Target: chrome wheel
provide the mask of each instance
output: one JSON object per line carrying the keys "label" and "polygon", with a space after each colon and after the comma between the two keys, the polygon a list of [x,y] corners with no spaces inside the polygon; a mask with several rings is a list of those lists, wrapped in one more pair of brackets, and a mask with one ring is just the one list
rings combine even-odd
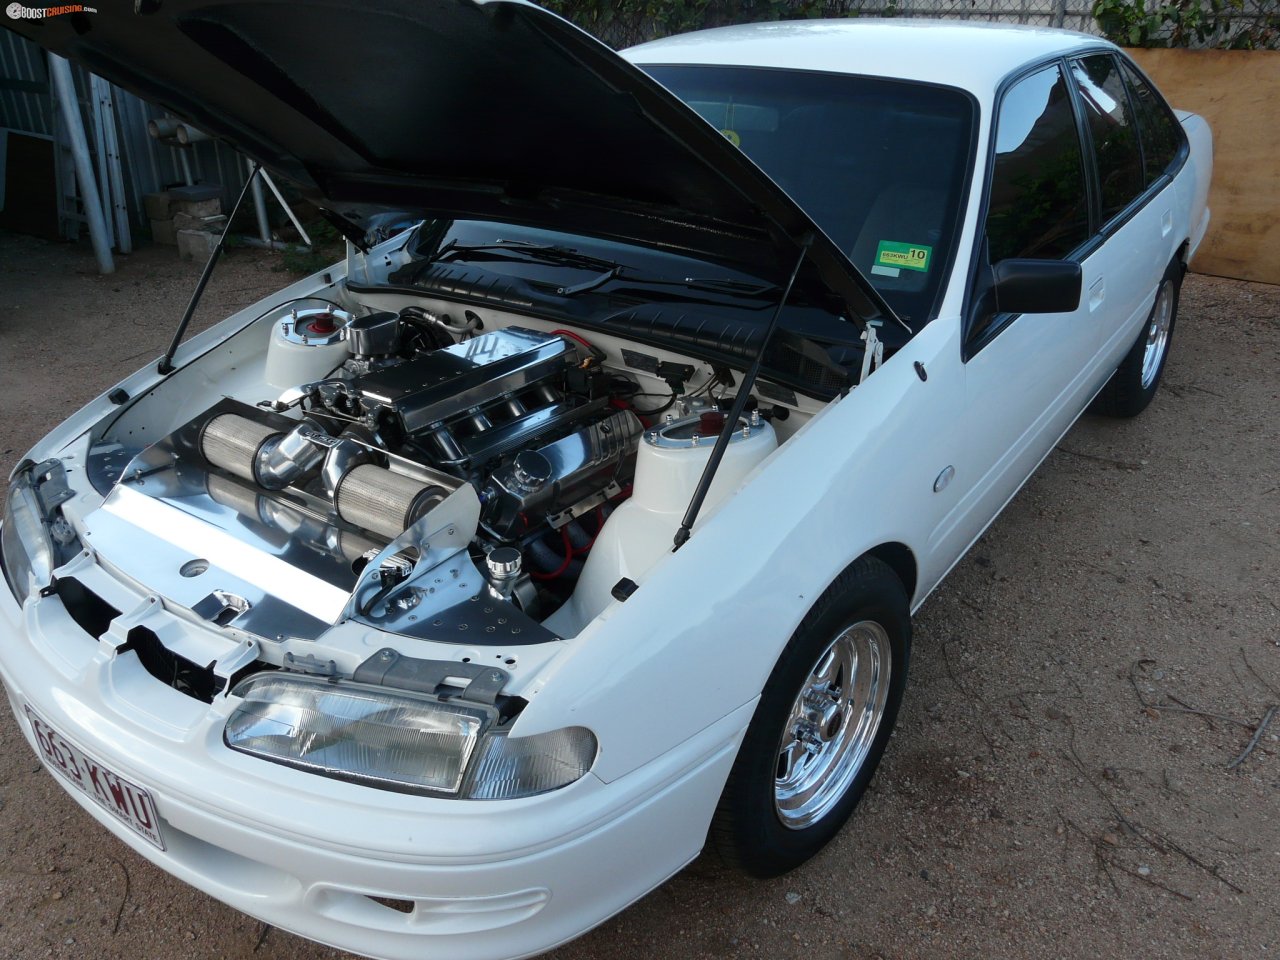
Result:
{"label": "chrome wheel", "polygon": [[779,741],[773,807],[783,825],[798,831],[820,820],[839,802],[865,761],[884,715],[889,692],[892,655],[889,638],[883,626],[866,619],[843,629],[815,662],[796,697]]}
{"label": "chrome wheel", "polygon": [[1143,389],[1149,389],[1158,375],[1168,347],[1172,325],[1174,297],[1173,284],[1166,280],[1160,286],[1148,328],[1142,362],[1140,383]]}

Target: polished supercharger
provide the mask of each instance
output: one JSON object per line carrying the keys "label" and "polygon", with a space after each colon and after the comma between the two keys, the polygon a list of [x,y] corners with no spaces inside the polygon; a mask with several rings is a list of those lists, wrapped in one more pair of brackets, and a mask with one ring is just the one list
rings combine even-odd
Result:
{"label": "polished supercharger", "polygon": [[[600,504],[629,479],[642,426],[634,411],[612,407],[607,396],[570,390],[566,375],[588,362],[573,340],[519,327],[498,329],[443,348],[417,351],[406,348],[405,322],[387,312],[345,318],[315,310],[293,312],[275,336],[324,360],[305,364],[314,369],[339,358],[340,375],[294,386],[301,420],[240,405],[215,407],[198,426],[195,446],[209,467],[267,493],[295,495],[314,506],[326,505],[340,523],[390,541],[423,517],[463,483],[474,485],[483,506],[483,530],[491,543],[513,542]],[[330,350],[328,324],[340,323],[342,354]]]}

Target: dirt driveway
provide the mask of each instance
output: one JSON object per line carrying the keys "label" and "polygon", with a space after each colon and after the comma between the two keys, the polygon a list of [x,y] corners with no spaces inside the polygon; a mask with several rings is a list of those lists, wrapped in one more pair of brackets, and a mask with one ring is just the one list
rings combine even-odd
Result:
{"label": "dirt driveway", "polygon": [[[866,801],[837,841],[806,868],[771,883],[737,879],[707,856],[618,917],[554,955],[558,960],[729,957],[805,958],[1268,957],[1280,951],[1280,715],[1240,765],[1231,770],[1280,690],[1280,288],[1193,277],[1186,284],[1172,362],[1154,407],[1133,423],[1085,417],[917,617],[913,671],[897,735]],[[96,827],[43,771],[6,712],[0,722],[0,958],[330,958],[342,956],[244,917],[158,871]],[[97,277],[86,252],[0,234],[0,466],[6,471],[47,428],[161,350],[198,271],[155,248],[123,259],[115,277]],[[267,258],[233,255],[210,290],[203,317],[216,319],[286,281]]]}

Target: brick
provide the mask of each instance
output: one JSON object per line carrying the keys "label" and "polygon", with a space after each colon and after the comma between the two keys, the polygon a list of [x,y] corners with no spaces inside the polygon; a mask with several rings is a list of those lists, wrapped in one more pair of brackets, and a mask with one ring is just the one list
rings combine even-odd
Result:
{"label": "brick", "polygon": [[197,185],[171,187],[168,191],[174,201],[200,201],[219,198],[221,194],[221,186],[216,184],[195,184]]}
{"label": "brick", "polygon": [[182,230],[177,232],[178,251],[181,258],[195,260],[201,262],[207,260],[216,246],[219,239],[218,235],[201,230]]}
{"label": "brick", "polygon": [[175,212],[173,219],[175,231],[188,230],[201,230],[221,234],[225,226],[227,218],[223,215],[209,216],[197,216],[181,212]]}
{"label": "brick", "polygon": [[197,200],[184,200],[173,198],[170,203],[175,216],[180,213],[196,217],[216,216],[222,212],[220,200],[216,198]]}

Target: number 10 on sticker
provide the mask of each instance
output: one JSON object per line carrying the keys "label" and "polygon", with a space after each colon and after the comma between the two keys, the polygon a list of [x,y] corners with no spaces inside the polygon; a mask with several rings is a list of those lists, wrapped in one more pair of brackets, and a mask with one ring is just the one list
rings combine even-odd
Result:
{"label": "number 10 on sticker", "polygon": [[875,264],[879,266],[919,271],[928,271],[932,250],[931,246],[892,241],[879,241],[876,253]]}

